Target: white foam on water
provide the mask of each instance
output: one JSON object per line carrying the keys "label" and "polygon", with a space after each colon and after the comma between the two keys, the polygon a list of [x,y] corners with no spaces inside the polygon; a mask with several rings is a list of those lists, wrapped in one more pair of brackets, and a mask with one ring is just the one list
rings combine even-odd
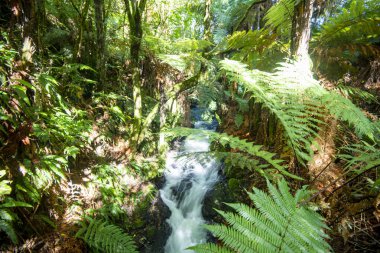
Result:
{"label": "white foam on water", "polygon": [[206,242],[207,238],[206,232],[202,226],[205,222],[202,213],[202,207],[204,198],[207,192],[212,189],[215,184],[218,180],[218,172],[219,164],[210,154],[202,154],[198,156],[183,155],[196,152],[205,152],[209,151],[209,141],[207,136],[197,135],[187,137],[182,146],[181,151],[170,151],[167,155],[166,168],[164,174],[166,181],[165,185],[160,191],[161,198],[171,211],[171,216],[167,221],[172,228],[172,232],[166,243],[165,248],[165,253],[189,253],[194,251],[186,250],[187,247]]}

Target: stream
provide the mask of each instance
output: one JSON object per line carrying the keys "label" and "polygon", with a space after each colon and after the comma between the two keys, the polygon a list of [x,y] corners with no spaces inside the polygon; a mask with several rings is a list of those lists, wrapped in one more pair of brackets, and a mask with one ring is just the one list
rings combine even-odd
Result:
{"label": "stream", "polygon": [[[206,242],[207,238],[207,234],[202,226],[205,222],[202,213],[203,202],[207,192],[211,190],[215,184],[219,179],[218,173],[220,165],[211,155],[203,154],[195,156],[188,154],[199,152],[205,152],[209,151],[209,141],[207,136],[200,134],[189,136],[182,142],[179,150],[173,150],[168,152],[164,174],[166,183],[160,191],[161,198],[171,211],[171,216],[166,220],[172,229],[170,235],[166,242],[165,249],[165,253],[189,253],[194,251],[186,250],[187,247]],[[216,129],[215,120],[209,124],[201,119],[202,110],[193,108],[192,113],[195,120],[194,127],[198,129]]]}

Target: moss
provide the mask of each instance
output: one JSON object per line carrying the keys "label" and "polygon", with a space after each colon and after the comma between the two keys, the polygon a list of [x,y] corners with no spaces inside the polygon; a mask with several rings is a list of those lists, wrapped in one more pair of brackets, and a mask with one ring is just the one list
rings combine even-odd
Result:
{"label": "moss", "polygon": [[141,217],[135,217],[132,222],[132,227],[135,228],[140,228],[145,226],[146,225],[146,221]]}
{"label": "moss", "polygon": [[232,178],[228,180],[228,189],[234,194],[240,191],[241,190],[240,187],[239,180],[235,178]]}

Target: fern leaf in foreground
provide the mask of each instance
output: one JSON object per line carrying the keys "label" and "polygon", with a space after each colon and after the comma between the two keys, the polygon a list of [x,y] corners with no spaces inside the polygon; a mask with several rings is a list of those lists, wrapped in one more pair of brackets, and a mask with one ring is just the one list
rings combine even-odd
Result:
{"label": "fern leaf in foreground", "polygon": [[189,248],[199,253],[205,252],[210,253],[251,252],[331,252],[331,246],[325,241],[328,237],[323,230],[328,228],[324,223],[322,217],[316,212],[301,204],[300,202],[311,193],[304,188],[298,190],[294,196],[290,192],[290,190],[285,180],[281,180],[276,187],[268,181],[269,194],[254,187],[253,193],[248,193],[256,208],[252,208],[244,204],[227,204],[237,213],[218,211],[225,219],[229,225],[207,225],[206,228],[214,234],[217,238],[223,242],[223,246],[216,246],[209,243],[194,246]]}
{"label": "fern leaf in foreground", "polygon": [[89,223],[86,222],[82,224],[82,228],[77,232],[76,237],[83,239],[91,248],[104,252],[111,253],[137,253],[135,244],[132,238],[128,235],[120,228],[114,225],[109,224],[105,221],[88,219]]}
{"label": "fern leaf in foreground", "polygon": [[196,250],[196,252],[201,253],[234,253],[234,251],[232,251],[227,248],[218,246],[214,244],[210,243],[205,243],[207,244],[202,244],[188,248],[191,249]]}

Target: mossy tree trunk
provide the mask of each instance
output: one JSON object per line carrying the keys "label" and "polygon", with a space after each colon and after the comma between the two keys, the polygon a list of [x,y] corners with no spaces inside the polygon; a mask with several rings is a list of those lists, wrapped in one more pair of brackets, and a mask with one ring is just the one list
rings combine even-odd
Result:
{"label": "mossy tree trunk", "polygon": [[212,20],[211,10],[212,0],[206,0],[205,5],[205,9],[204,26],[204,34],[203,38],[206,40],[210,41],[212,39],[211,28],[211,18]]}
{"label": "mossy tree trunk", "polygon": [[142,126],[142,85],[140,65],[140,60],[139,58],[140,54],[141,42],[143,34],[142,25],[142,15],[145,9],[146,4],[146,0],[140,0],[136,1],[130,0],[124,0],[126,8],[126,11],[129,23],[129,35],[131,64],[132,74],[133,97],[134,105],[134,118],[135,122],[133,131],[134,135],[132,138],[132,143],[136,148],[139,143],[139,138]]}

